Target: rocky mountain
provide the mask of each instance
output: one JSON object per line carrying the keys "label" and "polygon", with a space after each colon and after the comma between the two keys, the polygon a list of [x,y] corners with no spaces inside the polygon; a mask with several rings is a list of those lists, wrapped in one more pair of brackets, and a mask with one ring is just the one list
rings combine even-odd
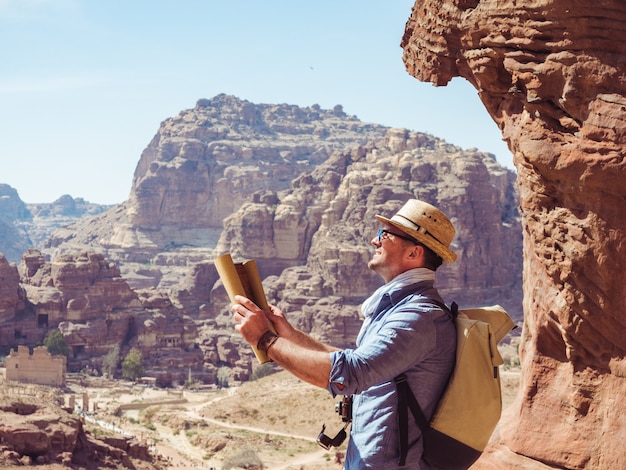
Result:
{"label": "rocky mountain", "polygon": [[[323,339],[342,345],[359,330],[358,306],[382,281],[366,267],[372,252],[371,240],[378,226],[374,216],[380,214],[390,217],[409,198],[416,197],[431,201],[447,213],[458,228],[453,247],[459,255],[459,261],[438,271],[438,284],[447,299],[456,299],[462,306],[499,302],[514,313],[519,303],[519,273],[521,257],[515,242],[520,240],[512,174],[498,165],[492,156],[478,152],[466,152],[428,136],[399,129],[390,129],[383,140],[335,154],[313,172],[295,179],[292,190],[282,193],[265,193],[258,199],[244,205],[226,221],[225,229],[217,248],[217,253],[228,252],[241,259],[256,259],[262,272],[280,274],[267,280],[268,289],[284,311],[301,313],[302,328],[309,329],[315,325]],[[343,319],[334,312],[344,311]]]}
{"label": "rocky mountain", "polygon": [[524,332],[520,349],[523,377],[516,403],[507,410],[489,453],[472,467],[479,469],[540,469],[551,468],[602,469],[626,468],[624,402],[615,398],[626,394],[626,324],[623,313],[626,309],[624,273],[626,266],[626,162],[624,149],[626,144],[626,42],[625,38],[626,4],[621,0],[593,1],[543,0],[486,2],[446,0],[416,1],[402,43],[406,68],[416,78],[443,86],[454,77],[463,77],[473,84],[514,154],[520,188],[524,249]]}
{"label": "rocky mountain", "polygon": [[346,116],[339,105],[332,110],[281,105],[254,104],[228,95],[218,95],[164,122],[138,162],[129,199],[122,204],[60,228],[37,250],[26,252],[19,264],[0,263],[8,283],[6,299],[0,310],[0,344],[31,344],[42,339],[47,330],[59,327],[71,348],[68,370],[87,368],[100,369],[104,355],[117,344],[125,352],[132,347],[140,348],[147,362],[147,372],[163,384],[183,382],[190,371],[196,379],[214,384],[218,368],[228,366],[236,380],[248,378],[257,364],[250,350],[234,332],[226,295],[213,264],[216,255],[229,252],[238,260],[256,259],[271,302],[279,304],[302,328],[338,346],[352,346],[361,323],[358,306],[382,282],[365,266],[373,250],[370,242],[378,226],[374,214],[391,215],[410,197],[422,198],[441,207],[458,227],[454,247],[460,261],[439,271],[438,284],[446,296],[462,305],[500,303],[521,320],[522,238],[514,173],[499,165],[493,156],[474,149],[465,151],[427,134],[360,122],[355,116]]}
{"label": "rocky mountain", "polygon": [[39,247],[51,236],[53,232],[65,225],[86,217],[103,212],[111,206],[90,203],[81,198],[73,198],[69,195],[64,195],[51,203],[26,204],[20,198],[16,189],[6,184],[0,184],[0,251],[9,261],[18,262],[23,254],[27,249]]}
{"label": "rocky mountain", "polygon": [[20,199],[16,190],[10,186],[5,184],[0,184],[0,253],[2,253],[9,259],[13,261],[19,260],[23,252],[32,246],[32,243],[27,232],[23,229],[23,224],[27,223],[32,220],[32,215],[24,202]]}

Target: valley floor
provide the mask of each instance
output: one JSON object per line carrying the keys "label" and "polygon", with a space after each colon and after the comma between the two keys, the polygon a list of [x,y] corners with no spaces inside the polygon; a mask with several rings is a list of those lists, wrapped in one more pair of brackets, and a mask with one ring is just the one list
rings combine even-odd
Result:
{"label": "valley floor", "polygon": [[[302,382],[286,372],[278,373],[234,387],[204,390],[161,389],[150,386],[79,375],[68,377],[66,390],[57,392],[58,399],[84,417],[85,429],[97,437],[108,436],[131,436],[147,445],[158,466],[165,469],[200,469],[261,468],[273,470],[341,470],[345,446],[327,452],[314,442],[324,423],[327,427],[326,434],[334,435],[343,425],[335,410],[336,401],[327,392]],[[517,391],[520,371],[502,370],[503,399],[505,408],[511,403]],[[35,386],[2,381],[6,394],[29,394]]]}
{"label": "valley floor", "polygon": [[[161,455],[172,469],[222,469],[258,462],[266,469],[281,470],[336,470],[342,468],[343,448],[329,452],[320,448],[314,441],[323,424],[327,424],[329,434],[340,429],[342,423],[334,408],[335,400],[326,392],[302,382],[285,372],[280,373],[235,387],[205,391],[159,389],[128,383],[107,383],[97,380],[70,385],[76,397],[89,396],[87,405],[92,420],[90,430],[95,433],[114,432],[132,435],[149,445],[152,453]],[[514,398],[519,380],[519,371],[502,371],[503,400],[505,409]]]}

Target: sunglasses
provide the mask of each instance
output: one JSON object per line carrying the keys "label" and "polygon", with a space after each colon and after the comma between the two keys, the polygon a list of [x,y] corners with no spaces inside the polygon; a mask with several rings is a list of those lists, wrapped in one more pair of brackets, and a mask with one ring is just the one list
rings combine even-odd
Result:
{"label": "sunglasses", "polygon": [[390,235],[409,241],[413,243],[418,244],[418,242],[414,239],[410,237],[401,235],[398,234],[384,229],[379,229],[377,233],[378,243],[382,243],[383,238],[384,239],[389,238],[389,234]]}

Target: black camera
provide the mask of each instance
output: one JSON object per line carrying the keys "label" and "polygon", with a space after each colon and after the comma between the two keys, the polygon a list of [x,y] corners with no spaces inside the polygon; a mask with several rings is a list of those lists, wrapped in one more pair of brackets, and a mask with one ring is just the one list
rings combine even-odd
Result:
{"label": "black camera", "polygon": [[335,405],[335,410],[341,417],[343,422],[345,423],[342,429],[338,432],[333,439],[325,434],[325,425],[322,426],[322,429],[317,438],[317,443],[326,450],[330,450],[331,447],[339,447],[344,441],[347,436],[346,429],[352,421],[352,396],[344,396],[341,401]]}
{"label": "black camera", "polygon": [[343,422],[351,422],[352,418],[352,396],[344,396],[340,402],[335,405],[335,410],[341,417]]}

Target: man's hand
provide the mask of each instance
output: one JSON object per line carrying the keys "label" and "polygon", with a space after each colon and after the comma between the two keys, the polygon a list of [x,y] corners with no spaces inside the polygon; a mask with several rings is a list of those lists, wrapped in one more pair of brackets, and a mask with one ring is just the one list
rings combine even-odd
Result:
{"label": "man's hand", "polygon": [[272,328],[271,323],[266,315],[270,313],[262,310],[248,298],[241,296],[235,296],[235,302],[231,308],[234,320],[236,323],[235,328],[243,337],[246,342],[256,347],[260,338],[264,333]]}
{"label": "man's hand", "polygon": [[273,344],[271,351],[272,360],[304,381],[323,388],[327,387],[330,374],[331,363],[330,352],[337,349],[325,345],[291,326],[280,309],[271,305],[269,311],[263,311],[248,298],[241,296],[236,296],[231,310],[236,323],[235,329],[242,334],[244,340],[253,346],[257,346],[262,335],[273,327],[279,337]]}
{"label": "man's hand", "polygon": [[284,314],[277,306],[270,305],[270,312],[265,312],[267,317],[271,322],[275,330],[278,335],[284,338],[292,339],[295,332],[295,328],[289,323]]}

